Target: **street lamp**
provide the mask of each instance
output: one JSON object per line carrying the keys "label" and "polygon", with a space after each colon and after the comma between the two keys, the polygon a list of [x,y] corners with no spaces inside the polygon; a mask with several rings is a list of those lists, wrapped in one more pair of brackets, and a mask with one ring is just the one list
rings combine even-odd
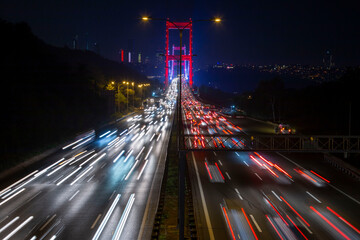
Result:
{"label": "street lamp", "polygon": [[128,88],[129,82],[126,82],[127,88],[127,113],[128,111],[128,105],[129,101],[128,94]]}
{"label": "street lamp", "polygon": [[133,108],[135,108],[134,102],[135,92],[134,86],[134,82],[130,83],[132,84],[133,90]]}

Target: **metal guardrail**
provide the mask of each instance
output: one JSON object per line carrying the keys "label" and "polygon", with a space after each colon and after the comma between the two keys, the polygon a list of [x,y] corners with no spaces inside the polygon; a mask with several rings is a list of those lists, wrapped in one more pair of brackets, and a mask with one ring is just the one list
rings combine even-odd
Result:
{"label": "metal guardrail", "polygon": [[360,153],[360,136],[338,136],[318,135],[314,136],[294,135],[254,135],[252,136],[244,134],[227,135],[221,134],[208,135],[183,135],[182,150],[189,151],[204,151],[208,150],[227,151],[280,151],[303,152],[324,152],[341,153],[345,152],[352,153]]}

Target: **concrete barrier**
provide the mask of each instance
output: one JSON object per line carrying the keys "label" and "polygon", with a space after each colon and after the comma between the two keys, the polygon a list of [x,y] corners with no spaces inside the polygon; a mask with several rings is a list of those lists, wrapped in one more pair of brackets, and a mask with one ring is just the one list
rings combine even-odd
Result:
{"label": "concrete barrier", "polygon": [[329,154],[324,154],[324,159],[331,165],[342,172],[352,177],[358,181],[360,181],[360,171],[356,168],[340,159],[336,157]]}

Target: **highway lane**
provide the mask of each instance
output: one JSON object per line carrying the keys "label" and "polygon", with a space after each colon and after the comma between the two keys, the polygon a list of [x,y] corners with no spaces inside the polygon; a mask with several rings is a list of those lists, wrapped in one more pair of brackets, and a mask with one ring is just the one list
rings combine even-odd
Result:
{"label": "highway lane", "polygon": [[[251,153],[231,153],[219,152],[215,154],[211,152],[195,152],[193,158],[192,154],[188,154],[188,165],[195,197],[194,203],[197,209],[198,225],[203,226],[200,230],[202,239],[210,239],[204,211],[204,205],[199,187],[202,186],[205,204],[208,209],[210,222],[215,239],[233,239],[230,233],[229,226],[220,207],[220,203],[227,206],[229,212],[235,210],[244,218],[241,209],[242,207],[249,218],[256,235],[260,239],[281,239],[265,215],[281,218],[272,208],[266,199],[270,201],[287,223],[291,225],[288,215],[291,219],[308,239],[339,239],[343,236],[309,207],[312,206],[329,219],[331,223],[351,239],[359,239],[359,233],[326,208],[329,207],[357,229],[360,218],[358,213],[359,203],[351,199],[333,188],[326,182],[309,174],[316,182],[300,174],[295,170],[297,166],[278,154],[260,154],[266,159],[278,165],[291,176],[292,181],[278,170],[271,168],[279,177],[274,176],[267,168],[261,167],[250,158]],[[352,186],[359,186],[356,182],[338,174],[338,176],[333,175],[327,178],[333,186],[338,187],[338,182]],[[224,178],[224,182],[212,181],[210,174],[214,178],[214,171],[209,172],[205,164],[205,158],[210,166],[214,166],[216,162]],[[245,239],[253,239],[251,229],[243,218],[240,225],[234,220],[230,221],[233,227],[241,226],[246,230]],[[346,194],[355,198],[358,188],[347,188]],[[299,239],[305,239],[297,229],[293,227],[294,235]],[[257,228],[250,216],[251,214],[260,228],[261,233]],[[292,239],[288,236],[282,235],[283,239]],[[200,184],[197,178],[198,173],[200,178]],[[289,202],[288,206],[282,198]],[[299,215],[290,208],[293,207]],[[260,162],[261,158],[255,158]],[[235,234],[235,240],[239,238]],[[310,223],[309,227],[305,222]],[[301,220],[300,216],[306,220]],[[195,169],[194,160],[196,164]]]}
{"label": "highway lane", "polygon": [[158,180],[164,166],[176,98],[175,83],[170,88],[161,108],[152,107],[134,116],[129,117],[114,127],[95,134],[90,134],[74,141],[72,145],[68,145],[62,153],[56,153],[56,158],[50,156],[48,164],[10,185],[0,190],[0,238],[7,239],[137,239],[139,235],[149,238],[149,232],[144,232],[144,217],[155,213],[155,209],[148,208],[149,202],[158,196],[152,192],[159,192],[161,181]]}
{"label": "highway lane", "polygon": [[[187,154],[187,160],[190,177],[192,183],[196,221],[199,234],[201,239],[360,239],[359,212],[360,207],[359,190],[359,183],[337,171],[324,162],[322,154],[295,154],[240,152],[218,152],[200,151]],[[197,119],[190,124],[186,124],[185,132],[197,134],[198,144],[189,141],[189,145],[199,149],[204,148],[201,143],[201,135],[206,133],[199,126],[203,120],[207,121],[208,129],[215,128],[219,131],[233,131],[234,126],[220,123],[228,122],[227,118],[219,121],[219,116],[212,115],[213,119],[209,121],[204,117],[209,113],[185,90],[184,99],[188,107],[184,106],[183,119],[185,123],[190,120]],[[256,133],[256,128],[250,126],[262,124],[260,131],[265,132],[271,129],[264,124],[247,119],[242,119],[245,124],[236,126],[243,132],[251,131]],[[190,129],[199,127],[199,130],[192,131]]]}

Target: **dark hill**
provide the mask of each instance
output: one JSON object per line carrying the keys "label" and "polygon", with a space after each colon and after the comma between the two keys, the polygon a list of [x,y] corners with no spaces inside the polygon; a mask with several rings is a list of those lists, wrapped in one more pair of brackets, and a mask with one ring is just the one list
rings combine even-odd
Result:
{"label": "dark hill", "polygon": [[88,51],[74,50],[50,46],[32,34],[30,27],[25,23],[18,23],[14,24],[0,19],[0,30],[2,34],[0,39],[1,99],[1,130],[0,169],[13,165],[24,157],[53,145],[76,133],[93,127],[109,119],[113,109],[109,109],[109,101],[105,89],[106,84],[113,79],[140,82],[147,81],[146,77],[124,65],[103,58],[95,53]]}

